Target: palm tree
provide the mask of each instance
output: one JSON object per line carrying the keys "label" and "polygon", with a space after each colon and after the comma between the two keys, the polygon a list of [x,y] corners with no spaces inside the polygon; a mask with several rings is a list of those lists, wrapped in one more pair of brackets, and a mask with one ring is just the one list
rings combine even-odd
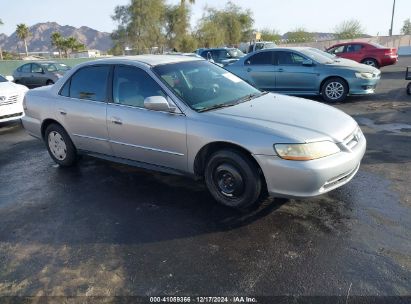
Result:
{"label": "palm tree", "polygon": [[60,33],[58,32],[53,32],[51,36],[50,35],[51,41],[51,45],[58,49],[59,55],[60,60],[62,57],[62,44],[64,40],[64,39]]}
{"label": "palm tree", "polygon": [[[3,57],[1,45],[0,47],[0,60],[3,60]],[[3,25],[4,24],[0,18],[0,25]]]}
{"label": "palm tree", "polygon": [[19,39],[24,41],[25,50],[26,54],[26,57],[28,57],[28,51],[27,42],[27,38],[28,38],[30,34],[29,29],[25,24],[18,24],[16,29],[16,33],[19,38]]}

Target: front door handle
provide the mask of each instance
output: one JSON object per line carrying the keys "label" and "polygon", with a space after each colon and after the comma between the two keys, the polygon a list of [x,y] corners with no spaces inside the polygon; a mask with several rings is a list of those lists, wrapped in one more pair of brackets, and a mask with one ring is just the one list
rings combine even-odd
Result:
{"label": "front door handle", "polygon": [[252,70],[253,69],[249,68],[248,67],[247,72],[251,72]]}
{"label": "front door handle", "polygon": [[116,117],[112,117],[111,121],[113,122],[111,123],[118,125],[122,125],[122,123],[121,119],[120,119]]}
{"label": "front door handle", "polygon": [[285,69],[281,68],[277,71],[280,72],[284,72],[284,70]]}

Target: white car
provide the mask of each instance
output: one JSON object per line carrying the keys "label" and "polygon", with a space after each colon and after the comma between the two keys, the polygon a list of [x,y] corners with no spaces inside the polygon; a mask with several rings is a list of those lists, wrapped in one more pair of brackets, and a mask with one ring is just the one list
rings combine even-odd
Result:
{"label": "white car", "polygon": [[28,90],[26,86],[14,83],[9,81],[4,77],[0,74],[0,123],[3,122],[19,119],[24,116],[23,101],[25,94]]}

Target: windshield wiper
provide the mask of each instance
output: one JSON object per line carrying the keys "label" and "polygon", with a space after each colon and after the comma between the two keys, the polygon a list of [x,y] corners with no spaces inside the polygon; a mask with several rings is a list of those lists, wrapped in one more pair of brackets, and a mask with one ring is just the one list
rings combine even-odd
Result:
{"label": "windshield wiper", "polygon": [[203,112],[212,110],[217,109],[233,106],[241,103],[249,101],[256,98],[264,95],[268,93],[269,92],[261,92],[259,93],[249,94],[233,101],[229,103],[222,104],[218,104],[210,107],[199,110],[197,111],[199,112]]}

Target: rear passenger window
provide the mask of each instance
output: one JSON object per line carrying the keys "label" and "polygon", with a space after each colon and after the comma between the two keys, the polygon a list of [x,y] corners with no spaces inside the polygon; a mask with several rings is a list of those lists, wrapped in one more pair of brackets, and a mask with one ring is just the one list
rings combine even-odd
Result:
{"label": "rear passenger window", "polygon": [[79,69],[64,86],[60,92],[60,96],[61,95],[73,98],[84,99],[95,101],[106,101],[107,93],[107,86],[110,66],[90,66]]}
{"label": "rear passenger window", "polygon": [[153,80],[151,76],[144,71],[136,67],[122,66],[117,66],[114,71],[113,88],[113,99],[114,103],[144,108],[144,99],[153,96],[162,96],[166,97],[166,95],[158,84]]}

